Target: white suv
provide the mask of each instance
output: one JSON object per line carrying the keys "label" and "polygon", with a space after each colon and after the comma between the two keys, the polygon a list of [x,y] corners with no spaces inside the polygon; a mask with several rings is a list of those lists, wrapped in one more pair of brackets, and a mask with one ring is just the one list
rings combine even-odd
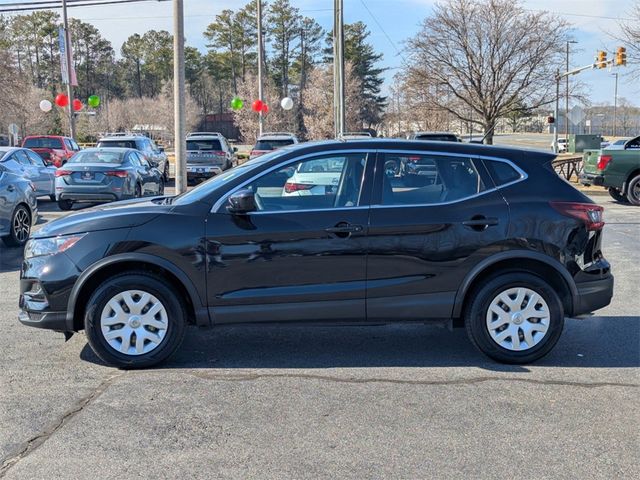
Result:
{"label": "white suv", "polygon": [[282,147],[299,143],[298,139],[294,134],[285,132],[272,132],[270,133],[264,133],[259,136],[255,145],[250,154],[250,160],[264,154]]}
{"label": "white suv", "polygon": [[188,134],[186,139],[187,181],[194,181],[207,179],[222,172],[232,167],[235,160],[235,153],[237,149],[229,145],[227,140],[222,134],[215,132],[196,132]]}

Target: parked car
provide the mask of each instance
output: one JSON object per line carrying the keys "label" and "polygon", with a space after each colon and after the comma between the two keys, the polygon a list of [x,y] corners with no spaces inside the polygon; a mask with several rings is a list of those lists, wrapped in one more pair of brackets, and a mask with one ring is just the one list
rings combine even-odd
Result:
{"label": "parked car", "polygon": [[16,147],[0,147],[0,162],[11,172],[32,182],[36,189],[36,197],[46,196],[55,202],[55,167],[47,166],[41,157],[36,153],[28,149]]}
{"label": "parked car", "polygon": [[605,142],[608,143],[604,146],[603,147],[601,143],[601,149],[624,149],[625,144],[630,140],[632,139],[628,138],[622,138],[624,139],[620,139],[610,142]]}
{"label": "parked car", "polygon": [[[543,152],[460,143],[367,140],[349,142],[335,141],[301,145],[268,154],[227,171],[180,196],[139,200],[82,212],[44,224],[27,244],[21,273],[20,320],[23,324],[70,333],[84,329],[92,349],[107,363],[126,368],[149,367],[169,357],[180,345],[188,322],[203,326],[243,323],[264,324],[271,322],[362,325],[404,322],[443,322],[465,327],[473,343],[490,358],[509,363],[530,363],[550,352],[562,333],[564,318],[587,314],[610,304],[613,291],[612,269],[602,253],[603,208],[556,175],[550,164],[555,155]],[[275,184],[283,192],[291,170],[334,159],[344,165],[337,188],[318,195],[275,195]],[[384,163],[406,155],[419,155],[434,162],[439,180],[430,186],[415,188],[394,184],[397,180],[384,175]]]}
{"label": "parked car", "polygon": [[462,140],[455,134],[447,132],[433,132],[417,131],[409,134],[407,138],[411,140],[438,141],[462,142]]}
{"label": "parked car", "polygon": [[98,141],[96,147],[101,148],[127,148],[134,149],[142,153],[152,166],[158,169],[162,172],[165,183],[169,181],[170,175],[170,168],[168,158],[163,148],[158,147],[152,139],[140,134],[118,133],[112,133],[104,136]]}
{"label": "parked car", "polygon": [[[558,153],[567,153],[568,151],[568,142],[566,138],[559,138],[558,141]],[[552,151],[554,150],[554,142],[552,141],[550,146]]]}
{"label": "parked car", "polygon": [[164,180],[161,172],[150,164],[144,155],[138,151],[126,148],[92,148],[83,150],[68,161],[66,165],[55,172],[56,199],[61,210],[70,210],[74,203],[86,202],[91,203],[101,203],[139,197],[147,195],[162,195],[164,191]]}
{"label": "parked car", "polygon": [[294,134],[285,132],[273,132],[271,133],[264,133],[260,135],[250,154],[250,159],[252,159],[280,148],[299,143],[298,139]]}
{"label": "parked car", "polygon": [[30,149],[34,151],[40,155],[47,165],[51,165],[59,167],[65,164],[74,154],[81,149],[73,139],[69,137],[50,135],[42,135],[40,136],[26,136],[22,143],[22,147]]}
{"label": "parked car", "polygon": [[231,147],[226,139],[222,134],[214,132],[195,132],[189,134],[186,139],[187,177],[187,181],[197,181],[207,179],[222,172],[232,167],[235,162],[235,157],[236,147]]}
{"label": "parked car", "polygon": [[287,179],[281,192],[278,196],[329,195],[336,195],[338,190],[339,184],[345,164],[346,157],[336,157],[334,158],[324,158],[308,162],[301,162],[292,173],[291,177]]}
{"label": "parked car", "polygon": [[6,167],[4,163],[0,161],[0,237],[7,246],[21,246],[26,243],[30,235],[32,226],[36,223],[38,216],[37,201],[35,187],[31,182],[22,176],[14,173]]}
{"label": "parked car", "polygon": [[618,201],[630,203],[634,205],[640,205],[640,136],[626,141],[622,148],[610,146],[602,150],[586,150],[583,154],[583,170],[580,176],[580,183],[588,186],[593,185],[606,187],[611,197]]}

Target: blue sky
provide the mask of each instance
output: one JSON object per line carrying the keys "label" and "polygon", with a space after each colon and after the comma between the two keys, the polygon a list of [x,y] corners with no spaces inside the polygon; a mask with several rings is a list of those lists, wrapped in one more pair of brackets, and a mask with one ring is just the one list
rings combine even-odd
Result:
{"label": "blue sky", "polygon": [[[344,0],[345,22],[364,21],[372,32],[370,38],[376,49],[384,53],[383,65],[391,69],[386,73],[388,81],[403,63],[403,42],[418,31],[420,22],[431,12],[434,0]],[[631,9],[633,0],[526,0],[523,5],[530,10],[546,10],[560,15],[573,25],[573,35],[578,44],[572,46],[571,65],[575,67],[592,63],[596,50],[603,49],[614,51],[617,43],[609,34],[617,29],[617,18],[624,17]],[[147,2],[130,5],[95,6],[70,9],[71,16],[85,20],[96,25],[118,51],[125,38],[134,33],[142,33],[150,28],[172,30],[172,2]],[[243,0],[185,0],[185,30],[188,44],[205,50],[205,42],[201,34],[217,13],[226,8],[238,9],[247,3]],[[613,102],[614,78],[607,70],[593,70],[581,74],[580,78],[588,87],[592,102]],[[332,0],[291,0],[304,15],[313,17],[324,27],[328,29],[332,26]],[[634,84],[625,76],[620,76],[619,97],[623,97],[640,106],[640,85]],[[1,4],[16,0],[0,0]],[[614,70],[623,73],[625,69],[619,68]]]}

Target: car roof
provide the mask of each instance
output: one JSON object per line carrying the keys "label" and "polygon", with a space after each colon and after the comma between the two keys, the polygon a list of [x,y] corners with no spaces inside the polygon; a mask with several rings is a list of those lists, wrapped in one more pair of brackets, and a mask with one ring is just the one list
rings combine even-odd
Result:
{"label": "car roof", "polygon": [[457,136],[456,134],[451,132],[437,131],[415,131],[417,132],[412,132],[411,136],[412,135],[446,135]]}
{"label": "car roof", "polygon": [[287,139],[298,138],[293,133],[283,132],[266,132],[259,136],[257,140],[282,139]]}
{"label": "car roof", "polygon": [[101,137],[98,141],[98,142],[103,141],[117,141],[119,140],[130,141],[138,139],[142,139],[149,138],[139,135],[123,135],[121,136],[109,136]]}
{"label": "car roof", "polygon": [[112,152],[137,152],[137,150],[132,148],[120,147],[107,148],[97,147],[90,147],[92,148],[87,148],[82,150],[81,152],[83,153],[88,152],[107,152],[111,153]]}

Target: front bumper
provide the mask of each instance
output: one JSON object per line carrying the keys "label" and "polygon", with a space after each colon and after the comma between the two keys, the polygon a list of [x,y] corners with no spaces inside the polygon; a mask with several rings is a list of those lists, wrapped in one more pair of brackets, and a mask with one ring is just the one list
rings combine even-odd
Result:
{"label": "front bumper", "polygon": [[574,309],[574,316],[582,315],[591,313],[610,304],[613,295],[614,281],[613,275],[608,274],[605,278],[593,281],[578,283],[576,285],[578,292]]}
{"label": "front bumper", "polygon": [[34,312],[21,310],[18,317],[19,321],[23,324],[28,326],[52,330],[60,332],[68,332],[73,331],[73,326],[68,324],[66,312]]}
{"label": "front bumper", "polygon": [[604,186],[604,176],[599,174],[584,173],[584,172],[580,174],[579,179],[581,184],[587,186],[593,185],[598,186]]}

